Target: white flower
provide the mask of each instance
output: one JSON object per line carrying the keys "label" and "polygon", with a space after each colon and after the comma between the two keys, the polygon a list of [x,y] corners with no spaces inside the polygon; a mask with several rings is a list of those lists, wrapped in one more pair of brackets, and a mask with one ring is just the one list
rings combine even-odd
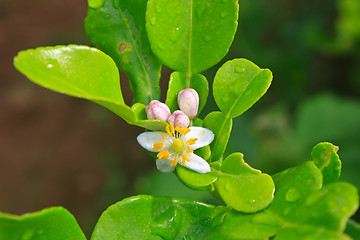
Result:
{"label": "white flower", "polygon": [[180,128],[178,127],[174,128],[173,124],[171,124],[165,128],[167,133],[161,132],[144,132],[137,137],[137,140],[142,147],[149,151],[158,152],[156,163],[158,170],[162,172],[172,172],[178,163],[183,166],[200,173],[206,173],[211,171],[209,164],[201,157],[193,153],[194,150],[208,145],[213,141],[214,135],[211,130],[200,127]]}

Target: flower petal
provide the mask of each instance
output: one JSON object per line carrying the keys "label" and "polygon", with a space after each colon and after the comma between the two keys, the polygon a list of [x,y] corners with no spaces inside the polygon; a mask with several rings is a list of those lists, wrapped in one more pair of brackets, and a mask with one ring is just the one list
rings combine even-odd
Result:
{"label": "flower petal", "polygon": [[157,169],[161,172],[168,173],[173,172],[176,166],[170,166],[171,160],[170,158],[166,159],[157,159],[156,162]]}
{"label": "flower petal", "polygon": [[[168,141],[163,139],[162,135],[162,132],[145,132],[138,135],[137,140],[140,145],[147,150],[153,152],[159,152],[167,147],[168,143]],[[153,144],[157,142],[163,142],[165,143],[164,148],[155,151],[151,148],[153,148]],[[165,134],[166,138],[170,138],[168,134]]]}
{"label": "flower petal", "polygon": [[190,127],[191,131],[185,136],[185,143],[188,139],[193,138],[197,138],[197,141],[192,145],[189,146],[194,149],[194,150],[208,145],[213,141],[214,137],[214,135],[212,131],[208,129],[200,127]]}
{"label": "flower petal", "polygon": [[199,173],[207,173],[211,171],[211,169],[209,165],[204,159],[200,157],[195,154],[192,153],[187,155],[189,162],[186,162],[185,166],[182,162],[182,158],[181,161],[179,158],[179,164],[190,169]]}

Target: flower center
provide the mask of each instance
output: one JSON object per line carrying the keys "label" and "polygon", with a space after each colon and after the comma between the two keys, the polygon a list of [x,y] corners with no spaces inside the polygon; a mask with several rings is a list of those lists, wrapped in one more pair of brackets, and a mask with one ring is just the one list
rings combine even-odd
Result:
{"label": "flower center", "polygon": [[175,139],[175,140],[172,145],[172,149],[177,153],[182,153],[185,146],[184,142],[179,139]]}

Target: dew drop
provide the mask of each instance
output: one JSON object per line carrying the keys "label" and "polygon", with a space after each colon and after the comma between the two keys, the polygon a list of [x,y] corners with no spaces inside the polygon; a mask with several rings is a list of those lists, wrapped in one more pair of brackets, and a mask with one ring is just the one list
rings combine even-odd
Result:
{"label": "dew drop", "polygon": [[251,204],[253,204],[257,201],[254,199],[250,199],[247,201]]}
{"label": "dew drop", "polygon": [[204,38],[206,42],[210,42],[212,39],[212,37],[208,35],[207,34]]}
{"label": "dew drop", "polygon": [[246,69],[242,66],[235,66],[235,72],[238,73],[243,73],[245,70]]}
{"label": "dew drop", "polygon": [[156,25],[156,18],[151,18],[150,23],[153,27],[154,26]]}
{"label": "dew drop", "polygon": [[99,8],[103,6],[105,0],[88,0],[88,4],[90,8],[94,8],[95,9]]}
{"label": "dew drop", "polygon": [[48,68],[52,68],[54,66],[52,64],[48,64],[47,67]]}
{"label": "dew drop", "polygon": [[182,32],[182,28],[178,27],[176,27],[172,32],[170,36],[170,40],[175,43],[179,40],[180,37]]}
{"label": "dew drop", "polygon": [[287,192],[285,197],[286,201],[291,202],[293,202],[299,199],[301,196],[300,192],[295,188],[293,187],[291,188],[287,191]]}

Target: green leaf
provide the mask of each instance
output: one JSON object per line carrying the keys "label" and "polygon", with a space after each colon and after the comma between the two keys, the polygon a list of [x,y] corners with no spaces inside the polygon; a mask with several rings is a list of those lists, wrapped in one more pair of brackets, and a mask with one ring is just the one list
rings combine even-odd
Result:
{"label": "green leaf", "polygon": [[270,70],[266,69],[261,69],[249,60],[243,59],[235,59],[225,63],[216,73],[213,85],[213,93],[216,103],[222,112],[227,116],[231,118],[234,118],[242,114],[258,101],[266,92],[270,85],[272,80],[272,74]]}
{"label": "green leaf", "polygon": [[219,62],[226,54],[232,42],[237,28],[238,10],[238,0],[174,0],[170,1],[166,0],[149,0],[146,13],[146,27],[151,45],[153,51],[165,65],[175,70],[189,74],[202,72]]}
{"label": "green leaf", "polygon": [[218,176],[217,172],[213,171],[204,174],[198,173],[187,168],[183,167],[179,165],[176,169],[176,173],[179,179],[188,187],[195,190],[207,190],[211,189],[211,184],[215,182],[217,180]]}
{"label": "green leaf", "polygon": [[218,172],[219,177],[215,184],[216,189],[226,205],[238,211],[249,213],[260,211],[269,205],[273,201],[275,187],[272,179],[269,175],[261,173],[261,171],[252,168],[244,162],[242,153],[234,153],[227,157],[222,164],[220,172]]}
{"label": "green leaf", "polygon": [[[319,239],[348,239],[343,233],[347,219],[355,212],[358,206],[358,194],[356,189],[350,184],[341,182],[333,183],[326,185],[322,188],[322,175],[319,169],[315,166],[313,162],[305,162],[303,165],[288,169],[273,176],[276,188],[274,199],[272,203],[264,210],[253,214],[244,214],[233,211],[228,212],[222,224],[217,229],[218,234],[225,239],[249,239],[264,238],[274,236],[276,240],[289,239],[304,239],[308,240]],[[235,227],[238,231],[232,231]],[[216,183],[220,180],[220,176]]]}
{"label": "green leaf", "polygon": [[111,58],[97,49],[84,46],[70,45],[68,46],[44,47],[22,51],[15,57],[14,62],[15,67],[32,81],[46,88],[76,97],[88,99],[101,105],[109,109],[129,123],[134,123],[135,117],[129,106],[125,105],[122,95],[120,86],[118,69]]}
{"label": "green leaf", "polygon": [[312,151],[311,155],[313,160],[315,164],[321,171],[323,175],[323,182],[326,183],[333,182],[337,180],[340,176],[341,174],[341,162],[337,153],[337,152],[339,148],[335,146],[330,143],[324,142],[325,143],[320,143],[315,146]]}
{"label": "green leaf", "polygon": [[71,45],[67,46],[44,47],[22,51],[15,57],[14,62],[15,67],[32,81],[46,88],[72,96],[87,99],[99,104],[107,108],[125,120],[126,122],[153,130],[163,130],[167,124],[163,121],[153,120],[147,120],[144,114],[145,110],[145,105],[136,105],[131,108],[125,104],[122,95],[120,86],[119,73],[115,64],[111,58],[99,50],[85,46]]}
{"label": "green leaf", "polygon": [[182,90],[188,88],[192,88],[196,90],[199,96],[199,103],[198,116],[201,111],[205,105],[208,97],[209,89],[208,82],[205,76],[198,74],[194,74],[188,79],[185,74],[178,72],[173,72],[170,77],[170,79],[167,93],[167,97],[165,102],[172,112],[179,109],[177,101],[178,93]]}
{"label": "green leaf", "polygon": [[37,212],[20,216],[16,216],[0,213],[0,239],[9,240],[81,240],[86,240],[86,239],[75,219],[66,209],[59,207],[53,207]]}
{"label": "green leaf", "polygon": [[143,239],[153,240],[170,239],[210,239],[212,232],[212,227],[219,221],[217,217],[222,216],[226,208],[221,206],[217,207],[194,201],[186,200],[174,199],[167,197],[138,196],[126,199],[111,206],[102,214],[96,226],[91,240],[114,240],[120,239],[124,240]]}
{"label": "green leaf", "polygon": [[348,239],[342,233],[345,228],[347,220],[352,214],[354,214],[358,206],[358,202],[357,189],[348,183],[342,182],[337,182],[326,185],[320,190],[307,197],[303,203],[296,210],[289,215],[288,220],[289,225],[285,227],[280,231],[275,239],[279,240],[292,239],[297,236],[302,236],[302,239]]}
{"label": "green leaf", "polygon": [[215,135],[213,142],[210,144],[211,152],[212,153],[209,159],[207,160],[210,162],[217,161],[221,161],[227,145],[229,139],[232,126],[232,120],[231,118],[227,118],[222,112],[210,112],[205,118],[203,122],[203,126],[208,129],[212,130]]}
{"label": "green leaf", "polygon": [[130,81],[130,86],[135,95],[135,102],[147,104],[154,99],[160,99],[160,91],[159,84],[161,64],[152,52],[150,46],[145,27],[145,13],[147,0],[89,0],[88,14],[85,20],[85,30],[92,43],[113,58],[118,67],[128,74]]}

